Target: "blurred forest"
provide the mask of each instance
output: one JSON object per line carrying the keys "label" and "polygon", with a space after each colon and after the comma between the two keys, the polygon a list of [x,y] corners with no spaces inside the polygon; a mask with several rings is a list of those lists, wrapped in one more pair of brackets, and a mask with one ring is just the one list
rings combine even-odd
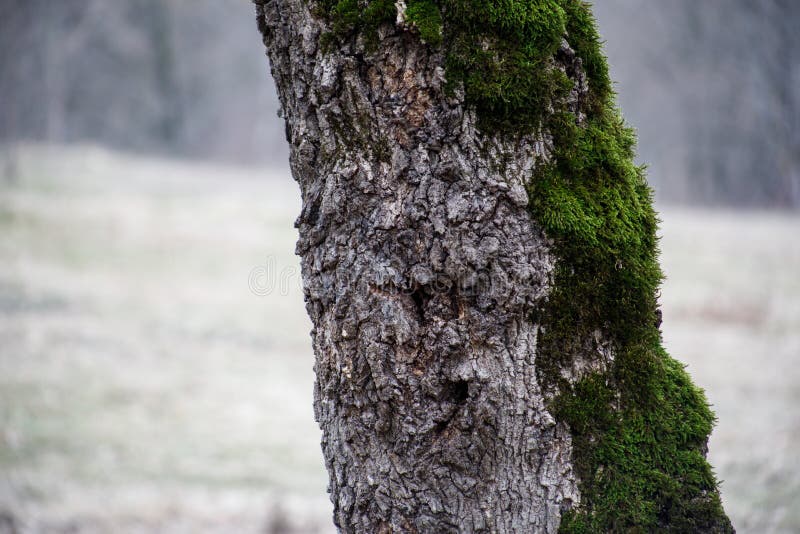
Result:
{"label": "blurred forest", "polygon": [[793,0],[677,0],[644,2],[640,0],[597,0],[595,8],[625,117],[639,132],[640,161],[649,165],[649,177],[660,199],[676,203],[800,209],[800,30],[800,2]]}
{"label": "blurred forest", "polygon": [[250,1],[244,0],[0,0],[0,94],[4,95],[0,113],[0,140],[37,140],[59,143],[90,141],[134,151],[247,163],[278,162],[285,167],[288,154],[281,121],[275,116],[277,102]]}
{"label": "blurred forest", "polygon": [[[129,150],[240,163],[286,165],[287,155],[281,121],[276,118],[277,102],[248,0],[59,0],[0,0],[0,96],[0,141],[39,140],[60,143],[91,141]],[[800,209],[800,31],[800,3],[793,0],[672,0],[664,2],[633,0],[600,0],[595,5],[626,119],[640,132],[640,161],[647,164],[660,202]]]}

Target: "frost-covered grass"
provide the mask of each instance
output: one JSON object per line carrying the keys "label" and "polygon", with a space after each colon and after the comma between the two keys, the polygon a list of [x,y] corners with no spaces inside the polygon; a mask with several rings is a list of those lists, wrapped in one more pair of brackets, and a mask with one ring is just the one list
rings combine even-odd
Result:
{"label": "frost-covered grass", "polygon": [[797,409],[800,398],[800,217],[786,214],[665,210],[662,214],[662,263],[667,276],[662,295],[666,349],[675,357],[689,364],[688,370],[698,385],[705,388],[719,421],[710,441],[710,459],[722,481],[722,500],[739,533],[800,532],[800,413]]}
{"label": "frost-covered grass", "polygon": [[[259,532],[277,507],[305,532],[309,522],[328,524],[329,509],[317,427],[312,416],[312,358],[294,251],[292,220],[299,209],[299,196],[290,177],[129,157],[101,151],[28,148],[17,152],[13,164],[6,158],[0,205],[0,508],[12,513],[31,531],[52,531],[77,525],[81,531]],[[270,258],[287,273],[290,293],[256,296],[248,286],[250,272]]]}
{"label": "frost-covered grass", "polygon": [[[326,480],[311,405],[312,357],[294,250],[293,220],[299,210],[298,191],[288,175],[126,156],[97,149],[21,147],[0,157],[0,514],[13,514],[23,531],[136,532],[259,532],[284,520],[298,532],[329,531]],[[726,509],[740,532],[793,532],[800,529],[800,447],[800,414],[800,218],[787,214],[663,210],[664,334],[669,354],[687,363],[695,382],[704,387],[720,419],[711,441],[711,460],[718,470]],[[250,272],[261,266],[282,271],[286,286],[259,297],[249,287]],[[258,289],[269,280],[259,268]]]}

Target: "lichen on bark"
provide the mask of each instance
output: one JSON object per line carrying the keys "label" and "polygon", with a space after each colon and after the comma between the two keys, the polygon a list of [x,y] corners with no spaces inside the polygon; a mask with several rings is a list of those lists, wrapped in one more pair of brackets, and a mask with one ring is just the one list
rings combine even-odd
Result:
{"label": "lichen on bark", "polygon": [[720,505],[716,481],[704,456],[713,418],[702,393],[661,346],[656,293],[662,276],[657,262],[656,217],[644,172],[633,164],[634,137],[615,109],[608,71],[588,4],[575,0],[415,0],[391,2],[384,0],[256,0],[259,22],[285,114],[293,175],[300,184],[304,208],[296,224],[316,359],[315,411],[321,426],[337,526],[347,532],[424,532],[431,531],[552,532],[733,530]]}

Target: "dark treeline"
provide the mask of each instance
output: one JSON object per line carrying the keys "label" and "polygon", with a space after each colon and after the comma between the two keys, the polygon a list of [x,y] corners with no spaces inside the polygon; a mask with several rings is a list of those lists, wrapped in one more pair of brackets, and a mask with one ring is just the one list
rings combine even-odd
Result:
{"label": "dark treeline", "polygon": [[[0,0],[0,140],[30,139],[63,143],[89,141],[137,151],[238,162],[287,164],[282,122],[274,116],[277,105],[249,0],[58,0]],[[635,0],[604,0],[594,2],[625,116],[639,131],[640,161],[649,164],[649,176],[661,200],[670,202],[800,209],[800,31],[800,2],[789,0],[673,0],[666,2]]]}

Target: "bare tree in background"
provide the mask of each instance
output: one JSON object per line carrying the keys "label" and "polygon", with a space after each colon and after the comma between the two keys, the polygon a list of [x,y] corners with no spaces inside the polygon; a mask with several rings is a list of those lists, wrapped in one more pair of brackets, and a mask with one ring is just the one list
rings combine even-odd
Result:
{"label": "bare tree in background", "polygon": [[494,3],[474,1],[354,1],[256,0],[258,24],[266,45],[285,118],[292,172],[302,191],[303,209],[297,221],[306,300],[316,357],[315,414],[321,426],[336,525],[344,532],[467,532],[732,531],[704,454],[713,416],[682,368],[661,349],[656,294],[661,275],[656,261],[655,216],[642,171],[631,164],[633,139],[616,114],[604,59],[588,6],[576,0]]}

